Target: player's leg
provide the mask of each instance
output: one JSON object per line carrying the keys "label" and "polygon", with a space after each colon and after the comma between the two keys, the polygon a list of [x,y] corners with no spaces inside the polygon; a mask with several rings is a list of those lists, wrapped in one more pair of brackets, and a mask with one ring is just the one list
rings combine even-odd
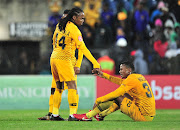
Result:
{"label": "player's leg", "polygon": [[120,108],[121,107],[119,107],[121,102],[124,98],[125,97],[126,97],[131,100],[133,100],[133,98],[127,93],[125,93],[124,96],[116,98],[114,101],[114,103],[107,109],[100,113],[99,114],[100,117],[104,117],[114,112]]}
{"label": "player's leg", "polygon": [[77,88],[77,75],[75,75],[75,79],[76,87],[76,94],[77,102],[77,106],[75,107],[76,109],[76,113],[77,113],[79,101],[79,96]]}
{"label": "player's leg", "polygon": [[60,61],[52,59],[51,62],[51,71],[54,79],[56,83],[56,87],[53,98],[53,109],[52,113],[51,120],[56,120],[61,121],[65,120],[61,117],[60,118],[59,111],[59,110],[61,102],[62,94],[64,87],[64,82],[62,81],[60,81],[59,70],[60,68],[58,66],[58,62]]}
{"label": "player's leg", "polygon": [[37,118],[40,120],[50,120],[50,117],[53,111],[53,98],[55,91],[56,87],[56,83],[53,77],[52,79],[51,90],[51,94],[49,98],[49,110],[48,114],[43,117]]}
{"label": "player's leg", "polygon": [[68,87],[68,100],[69,104],[70,114],[68,120],[70,121],[74,121],[74,117],[72,115],[77,113],[77,103],[78,103],[77,99],[78,101],[77,96],[76,84],[74,80],[72,81],[70,81],[66,82]]}
{"label": "player's leg", "polygon": [[134,101],[131,100],[126,97],[121,101],[121,103],[120,108],[121,112],[127,115],[135,121],[153,121],[151,120],[147,120],[141,113],[139,107],[136,106]]}
{"label": "player's leg", "polygon": [[86,112],[86,116],[89,118],[93,117],[98,114],[110,107],[113,103],[115,101],[106,101],[108,102],[101,103],[98,105],[91,111],[87,113]]}
{"label": "player's leg", "polygon": [[53,99],[56,87],[56,83],[54,78],[52,78],[51,90],[51,94],[49,100],[49,113],[52,113],[53,111]]}
{"label": "player's leg", "polygon": [[100,118],[103,118],[112,113],[119,109],[119,107],[115,101],[109,108],[105,110],[100,113],[99,114]]}
{"label": "player's leg", "polygon": [[98,120],[99,121],[102,119],[98,119],[96,118],[99,118],[94,116],[99,116],[96,114],[98,114],[110,107],[113,103],[115,101],[106,101],[108,102],[104,102],[99,104],[95,107],[94,108],[93,110],[88,112],[89,113],[83,114],[73,114],[73,116],[79,120],[90,121],[92,121],[92,117],[94,117]]}
{"label": "player's leg", "polygon": [[77,96],[76,86],[75,79],[76,81],[75,75],[74,68],[71,61],[63,61],[59,60],[58,63],[59,64],[56,64],[58,71],[58,76],[61,82],[63,81],[67,84],[68,88],[68,100],[70,108],[70,116],[75,113],[77,112],[77,99],[76,94]]}
{"label": "player's leg", "polygon": [[64,87],[63,82],[57,81],[56,84],[56,88],[53,99],[53,113],[52,111],[53,115],[52,113],[53,117],[55,117],[61,118],[59,115],[59,110],[61,102],[63,90]]}

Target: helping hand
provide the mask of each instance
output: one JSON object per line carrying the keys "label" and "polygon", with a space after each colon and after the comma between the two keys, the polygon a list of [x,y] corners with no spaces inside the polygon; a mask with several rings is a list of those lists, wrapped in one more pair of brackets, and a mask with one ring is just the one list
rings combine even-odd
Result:
{"label": "helping hand", "polygon": [[76,75],[80,73],[80,68],[78,67],[74,67],[74,71]]}
{"label": "helping hand", "polygon": [[101,70],[101,68],[94,68],[92,71],[93,75],[97,76],[102,77],[103,73]]}

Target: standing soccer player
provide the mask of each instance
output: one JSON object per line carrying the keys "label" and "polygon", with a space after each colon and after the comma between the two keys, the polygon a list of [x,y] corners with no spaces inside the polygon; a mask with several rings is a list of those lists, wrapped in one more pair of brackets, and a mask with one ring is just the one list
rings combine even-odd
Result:
{"label": "standing soccer player", "polygon": [[[127,115],[135,121],[152,121],[155,115],[155,99],[152,92],[151,88],[148,82],[144,77],[144,76],[140,74],[134,73],[134,65],[130,62],[122,62],[120,66],[120,74],[122,78],[114,77],[103,72],[99,70],[97,71],[92,71],[97,74],[95,74],[112,82],[120,85],[121,86],[114,91],[104,96],[97,98],[93,110],[85,114],[74,114],[73,116],[78,119],[80,120],[87,121],[91,121],[93,116],[94,117],[99,121],[104,119],[103,118],[118,109],[120,109],[123,113]],[[101,116],[98,118],[96,117]]]}
{"label": "standing soccer player", "polygon": [[[62,97],[63,89],[59,90],[60,89],[56,88],[56,83],[53,77],[51,87],[51,94],[49,100],[49,110],[48,114],[43,117],[37,118],[40,120],[50,120],[50,118],[52,114],[53,110],[53,105],[55,105],[54,107],[59,108],[60,108],[61,102]],[[76,85],[77,86],[77,74],[81,73],[80,72],[80,68],[83,57],[83,53],[82,52],[78,50],[78,59],[76,60],[73,59],[77,58],[75,57],[75,53],[72,53],[72,57],[73,61],[75,61],[75,63],[73,63],[74,67],[75,75],[76,73],[75,77]],[[79,97],[77,90],[77,88],[76,89],[76,94],[77,102],[77,106],[75,107],[76,111],[77,114],[78,105]],[[55,30],[53,38],[53,41],[55,41],[55,36],[59,30],[58,27],[59,29],[58,25],[60,24],[57,24],[56,30]],[[62,19],[66,17],[70,10],[65,10],[62,17],[60,18]],[[55,102],[58,104],[53,104],[53,100],[57,100],[54,98],[58,98],[59,100]],[[64,120],[59,114],[59,118],[56,119],[58,120]],[[68,88],[66,84],[64,84],[64,90]],[[53,48],[55,48],[55,42],[53,42]],[[71,117],[67,120],[72,120]],[[68,92],[68,97],[70,96]],[[54,93],[56,93],[55,95],[54,97]],[[69,107],[71,107],[70,105]]]}
{"label": "standing soccer player", "polygon": [[[64,19],[61,19],[58,26],[58,31],[54,35],[53,37],[54,47],[53,51],[51,55],[51,71],[56,83],[57,89],[59,89],[59,91],[63,90],[63,86],[64,81],[67,84],[68,88],[68,100],[70,107],[70,114],[69,119],[73,119],[73,116],[71,116],[77,112],[76,108],[77,106],[76,89],[75,74],[74,69],[75,57],[73,60],[72,55],[74,53],[76,48],[80,50],[92,63],[94,67],[93,71],[98,71],[100,67],[99,63],[96,60],[92,55],[85,45],[84,41],[83,40],[82,35],[78,27],[82,25],[84,21],[84,15],[83,11],[79,8],[73,8]],[[52,120],[61,120],[59,114],[59,110],[58,106],[53,105]],[[57,102],[61,99],[57,98],[54,100],[53,104],[58,104]],[[53,96],[55,97],[56,92]]]}

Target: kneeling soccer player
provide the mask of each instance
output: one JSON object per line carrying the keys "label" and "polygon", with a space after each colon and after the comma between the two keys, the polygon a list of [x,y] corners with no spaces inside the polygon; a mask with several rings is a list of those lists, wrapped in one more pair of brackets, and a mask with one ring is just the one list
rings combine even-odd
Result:
{"label": "kneeling soccer player", "polygon": [[93,116],[94,117],[99,121],[103,120],[104,117],[117,110],[118,109],[120,109],[122,113],[126,114],[127,115],[135,121],[152,121],[155,115],[155,100],[150,86],[148,82],[144,77],[144,76],[140,74],[134,73],[134,66],[131,62],[127,61],[120,64],[120,71],[119,71],[122,78],[114,77],[103,72],[99,70],[92,73],[96,73],[95,75],[99,76],[119,85],[121,86],[114,91],[104,96],[97,98],[92,111],[89,112],[85,114],[73,114],[73,116],[79,120],[86,121],[91,121]]}

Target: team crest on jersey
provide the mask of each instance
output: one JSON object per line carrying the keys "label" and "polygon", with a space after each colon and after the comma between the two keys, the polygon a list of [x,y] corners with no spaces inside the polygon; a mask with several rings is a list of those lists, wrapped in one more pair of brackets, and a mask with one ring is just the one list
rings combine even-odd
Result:
{"label": "team crest on jersey", "polygon": [[82,36],[79,36],[78,39],[81,43],[82,40]]}

